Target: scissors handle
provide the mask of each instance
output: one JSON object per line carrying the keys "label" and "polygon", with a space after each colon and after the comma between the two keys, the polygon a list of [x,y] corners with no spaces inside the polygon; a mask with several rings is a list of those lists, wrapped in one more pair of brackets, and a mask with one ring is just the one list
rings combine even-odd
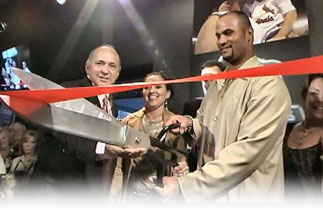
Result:
{"label": "scissors handle", "polygon": [[172,124],[164,127],[159,133],[156,138],[161,142],[164,142],[166,138],[166,133],[170,130],[180,127],[180,123],[174,123],[176,124]]}

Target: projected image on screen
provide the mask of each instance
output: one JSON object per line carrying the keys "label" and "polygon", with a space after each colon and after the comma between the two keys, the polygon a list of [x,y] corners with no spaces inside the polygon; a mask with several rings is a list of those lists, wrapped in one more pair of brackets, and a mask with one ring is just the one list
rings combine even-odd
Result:
{"label": "projected image on screen", "polygon": [[30,72],[29,51],[28,47],[24,46],[17,46],[2,51],[1,54],[1,62],[0,60],[1,68],[1,74],[0,78],[1,90],[14,90],[25,89],[27,88],[15,73],[14,74],[13,67],[14,67]]}
{"label": "projected image on screen", "polygon": [[192,39],[194,47],[194,54],[199,54],[211,52],[219,50],[216,44],[217,40],[215,36],[215,27],[219,17],[229,11],[242,11],[247,15],[254,30],[254,44],[262,44],[274,41],[277,41],[289,38],[293,38],[308,35],[308,23],[306,9],[305,0],[209,0],[199,1],[195,0],[193,35]]}

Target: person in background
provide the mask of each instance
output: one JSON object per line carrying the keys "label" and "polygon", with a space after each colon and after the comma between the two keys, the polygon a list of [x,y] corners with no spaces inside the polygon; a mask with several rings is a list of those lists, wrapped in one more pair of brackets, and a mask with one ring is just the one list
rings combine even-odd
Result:
{"label": "person in background", "polygon": [[8,173],[12,162],[12,157],[13,151],[10,146],[9,144],[10,140],[10,135],[9,131],[5,128],[2,128],[0,131],[0,150],[1,156],[5,165],[6,173]]}
{"label": "person in background", "polygon": [[13,68],[16,68],[17,66],[17,65],[14,59],[10,58],[8,58],[9,62],[9,70],[6,70],[10,72],[11,83],[12,89],[20,89],[20,78],[14,73]]}
{"label": "person in background", "polygon": [[[123,163],[119,160],[116,168],[114,180],[119,180],[119,184],[117,186],[117,182],[113,182],[112,189],[116,191],[114,195],[112,193],[110,196],[114,197],[118,194],[117,190],[123,188],[123,195],[124,201],[138,201],[142,200],[151,201],[158,198],[153,190],[153,186],[161,184],[161,180],[162,176],[168,176],[172,175],[177,176],[181,176],[188,172],[188,167],[186,161],[186,157],[183,155],[176,155],[160,149],[156,147],[151,147],[143,156],[132,159],[123,159]],[[157,85],[155,86],[147,87],[142,90],[143,98],[146,103],[146,106],[140,110],[126,117],[123,121],[125,124],[138,130],[146,133],[153,137],[156,137],[170,118],[174,114],[167,109],[167,101],[173,94],[173,90],[171,85]],[[165,141],[166,145],[174,149],[184,151],[185,147],[184,139],[180,136],[176,136],[170,133],[168,133]],[[144,78],[144,82],[154,82],[167,80],[169,78],[162,71],[150,73]],[[178,167],[170,168],[166,167],[166,171],[163,171],[163,164],[168,161],[173,161],[178,163]],[[118,172],[122,166],[124,166],[122,172]],[[121,187],[121,182],[125,185]],[[121,181],[121,176],[124,179]]]}
{"label": "person in background", "polygon": [[9,90],[10,89],[11,81],[10,77],[7,73],[6,69],[2,67],[1,75],[3,79],[1,82],[1,89],[5,90]]}
{"label": "person in background", "polygon": [[301,93],[305,103],[305,120],[295,125],[290,134],[287,141],[287,155],[284,160],[286,189],[286,198],[292,201],[322,201],[322,161],[323,154],[322,150],[323,144],[323,74],[312,74],[314,75],[309,75],[305,82]]}
{"label": "person in background", "polygon": [[[216,60],[211,60],[204,62],[201,66],[201,76],[215,74],[222,72],[225,70],[225,65],[222,63]],[[212,81],[204,81],[202,82],[203,86],[203,91],[205,95],[208,89]]]}
{"label": "person in background", "polygon": [[[172,131],[176,133],[188,132],[195,136],[200,147],[201,157],[198,163],[199,169],[181,177],[164,177],[164,188],[154,188],[164,199],[177,200],[182,196],[187,202],[282,202],[284,198],[284,183],[282,151],[283,139],[290,109],[291,101],[288,90],[282,79],[276,75],[272,77],[264,77],[218,80],[211,84],[203,100],[196,119],[192,119],[185,116],[173,116],[167,124],[180,123],[180,127]],[[235,11],[227,13],[219,18],[216,27],[217,44],[223,57],[230,64],[225,71],[237,71],[248,68],[262,66],[255,55],[253,45],[253,30],[248,17],[243,12]]]}
{"label": "person in background", "polygon": [[38,147],[37,147],[39,139],[40,138],[38,132],[33,130],[28,130],[25,134],[23,140],[21,147],[22,147],[22,155],[17,157],[13,159],[10,169],[10,172],[19,171],[25,171],[29,173],[31,175],[33,172],[35,164],[36,164],[37,158]]}
{"label": "person in background", "polygon": [[[216,60],[207,60],[201,65],[200,69],[201,73],[201,76],[213,74],[216,74],[225,70],[225,65],[222,63]],[[197,116],[196,115],[196,112],[200,106],[200,105],[202,101],[202,97],[197,97],[199,98],[194,99],[194,101],[186,102],[184,105],[183,114],[185,115],[189,115],[193,117]],[[202,87],[204,96],[205,95],[209,86],[212,81],[202,81]]]}
{"label": "person in background", "polygon": [[28,68],[27,63],[26,61],[22,61],[22,69],[27,72],[31,73],[30,69]]}
{"label": "person in background", "polygon": [[24,135],[26,131],[26,126],[20,122],[16,122],[12,124],[9,127],[11,137],[10,140],[10,146],[13,150],[13,157],[15,157],[20,156],[22,151],[21,150],[20,146],[23,140]]}

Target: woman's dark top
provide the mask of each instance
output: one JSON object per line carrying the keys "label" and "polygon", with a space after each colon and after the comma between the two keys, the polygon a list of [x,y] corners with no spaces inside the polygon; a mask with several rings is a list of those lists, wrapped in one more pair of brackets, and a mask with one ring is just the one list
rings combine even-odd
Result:
{"label": "woman's dark top", "polygon": [[320,142],[315,145],[308,148],[302,149],[293,149],[286,146],[286,153],[284,158],[285,174],[285,185],[286,197],[287,199],[293,197],[294,199],[299,197],[304,199],[311,200],[317,198],[322,198],[322,162],[320,158],[322,154],[322,147]]}

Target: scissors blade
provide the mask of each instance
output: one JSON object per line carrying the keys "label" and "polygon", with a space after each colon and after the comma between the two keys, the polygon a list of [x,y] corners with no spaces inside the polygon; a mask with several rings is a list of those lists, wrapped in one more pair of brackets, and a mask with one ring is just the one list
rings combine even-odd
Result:
{"label": "scissors blade", "polygon": [[[14,108],[14,104],[7,104],[17,112],[27,119],[39,125],[61,132],[111,144],[121,146],[128,146],[150,148],[150,139],[148,135],[125,125],[115,119],[115,118],[88,101],[84,99],[77,99],[49,104],[37,104],[37,101],[29,101],[25,99],[14,97],[15,105],[20,104],[28,104],[32,107],[38,107],[30,112],[22,112]],[[27,87],[33,90],[38,89],[44,89],[65,88],[57,84],[38,75],[14,68],[14,71],[18,77],[22,80]]]}

